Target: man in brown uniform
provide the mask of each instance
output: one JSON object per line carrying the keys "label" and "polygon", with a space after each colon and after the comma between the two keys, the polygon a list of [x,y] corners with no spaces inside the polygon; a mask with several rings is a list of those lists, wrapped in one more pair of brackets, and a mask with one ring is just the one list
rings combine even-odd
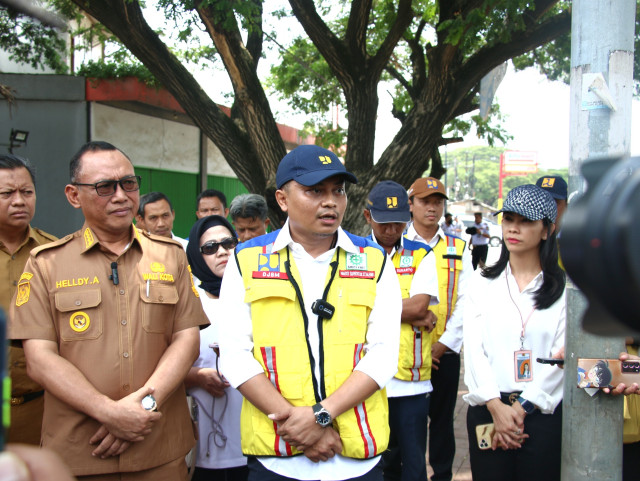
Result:
{"label": "man in brown uniform", "polygon": [[195,443],[185,398],[183,380],[199,352],[199,326],[208,324],[192,284],[185,253],[179,243],[167,238],[144,234],[133,227],[132,220],[138,206],[140,182],[129,159],[119,150],[106,142],[89,142],[70,160],[71,182],[65,189],[66,197],[73,207],[82,209],[86,221],[81,230],[58,241],[34,250],[19,281],[16,295],[12,304],[13,318],[9,325],[9,337],[23,340],[29,375],[45,387],[45,411],[41,442],[60,454],[76,476],[94,480],[186,480],[184,456]]}
{"label": "man in brown uniform", "polygon": [[[7,313],[19,279],[32,248],[56,240],[54,236],[30,226],[35,210],[36,199],[34,170],[26,160],[9,154],[2,154],[0,158],[0,307]],[[39,445],[44,403],[43,388],[27,376],[24,352],[20,343],[12,343],[9,347],[9,366],[12,383],[11,400],[11,424],[8,434],[8,441],[13,442]]]}

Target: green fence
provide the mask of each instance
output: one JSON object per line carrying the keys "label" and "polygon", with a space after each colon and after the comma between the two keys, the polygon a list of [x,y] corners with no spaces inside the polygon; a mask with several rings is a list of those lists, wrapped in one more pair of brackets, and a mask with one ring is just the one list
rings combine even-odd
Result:
{"label": "green fence", "polygon": [[[172,202],[176,215],[173,232],[180,237],[188,237],[190,229],[195,221],[196,199],[200,191],[199,175],[195,174],[142,167],[135,167],[136,174],[142,177],[141,195],[153,191],[163,192]],[[207,181],[207,187],[222,191],[227,198],[227,207],[235,196],[249,192],[238,179],[219,176],[213,176],[209,175]]]}

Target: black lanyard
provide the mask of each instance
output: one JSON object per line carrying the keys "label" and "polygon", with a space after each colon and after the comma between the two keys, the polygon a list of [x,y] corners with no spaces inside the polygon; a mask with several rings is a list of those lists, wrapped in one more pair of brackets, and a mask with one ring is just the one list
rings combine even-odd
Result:
{"label": "black lanyard", "polygon": [[[324,367],[323,327],[323,320],[319,315],[317,319],[317,326],[319,338],[319,359],[318,361],[320,376],[319,384],[315,374],[315,361],[313,357],[308,335],[309,321],[306,311],[303,297],[299,286],[292,274],[290,268],[290,256],[289,249],[287,246],[287,259],[284,263],[285,270],[290,281],[296,293],[296,296],[300,307],[304,323],[304,330],[310,364],[314,393],[317,403],[326,398]],[[332,269],[330,278],[324,290],[322,300],[326,302],[328,293],[336,274],[338,266],[340,253],[339,246],[336,251],[336,261],[332,261],[330,265]]]}

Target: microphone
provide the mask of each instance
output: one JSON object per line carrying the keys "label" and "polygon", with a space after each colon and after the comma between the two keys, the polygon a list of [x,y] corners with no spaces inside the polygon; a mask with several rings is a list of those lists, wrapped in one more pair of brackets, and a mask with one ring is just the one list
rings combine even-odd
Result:
{"label": "microphone", "polygon": [[114,285],[118,285],[119,284],[119,280],[117,266],[118,268],[117,262],[112,262],[111,265],[112,274],[108,278],[112,280]]}

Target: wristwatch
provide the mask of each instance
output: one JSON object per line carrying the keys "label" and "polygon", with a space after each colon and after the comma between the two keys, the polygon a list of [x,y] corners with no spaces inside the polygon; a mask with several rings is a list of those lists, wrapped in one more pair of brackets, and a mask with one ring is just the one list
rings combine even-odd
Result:
{"label": "wristwatch", "polygon": [[536,408],[534,404],[527,400],[526,400],[520,396],[519,395],[517,399],[520,404],[526,413],[527,414],[532,414]]}
{"label": "wristwatch", "polygon": [[323,427],[331,426],[332,422],[332,418],[329,412],[319,403],[316,403],[312,408],[316,419],[316,423]]}
{"label": "wristwatch", "polygon": [[141,403],[142,407],[147,411],[157,411],[157,404],[155,398],[150,394],[141,399]]}

